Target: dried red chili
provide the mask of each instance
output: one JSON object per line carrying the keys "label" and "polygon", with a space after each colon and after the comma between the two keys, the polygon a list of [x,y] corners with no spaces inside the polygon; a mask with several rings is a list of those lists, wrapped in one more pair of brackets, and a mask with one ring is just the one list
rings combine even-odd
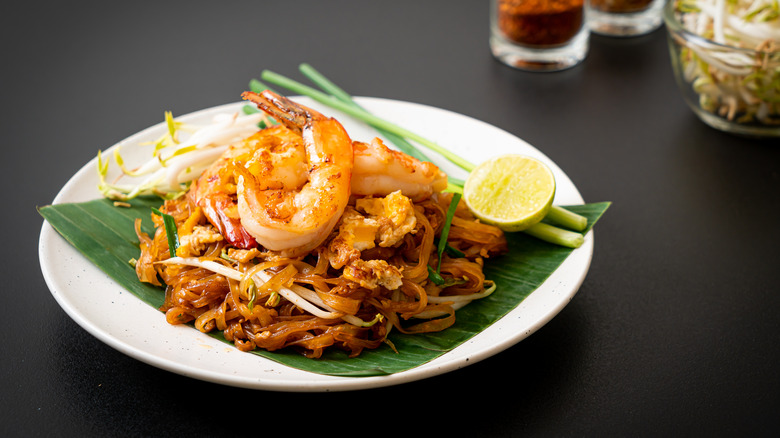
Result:
{"label": "dried red chili", "polygon": [[498,0],[497,25],[506,38],[523,45],[547,46],[564,44],[573,38],[583,26],[583,0]]}
{"label": "dried red chili", "polygon": [[590,0],[590,4],[591,8],[604,12],[619,13],[630,13],[639,12],[648,8],[654,0]]}

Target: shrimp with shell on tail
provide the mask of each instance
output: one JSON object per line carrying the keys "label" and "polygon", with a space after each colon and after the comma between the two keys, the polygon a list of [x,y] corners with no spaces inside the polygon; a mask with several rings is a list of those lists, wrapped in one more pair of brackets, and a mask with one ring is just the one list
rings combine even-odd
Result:
{"label": "shrimp with shell on tail", "polygon": [[377,138],[370,143],[353,141],[338,121],[266,89],[261,93],[246,92],[241,95],[278,121],[279,125],[264,129],[231,147],[194,182],[190,195],[208,219],[233,246],[244,249],[260,246],[288,257],[304,254],[319,246],[329,235],[343,214],[351,195],[366,196],[385,196],[398,190],[413,200],[423,200],[447,187],[447,176],[432,163],[424,162],[389,148]]}

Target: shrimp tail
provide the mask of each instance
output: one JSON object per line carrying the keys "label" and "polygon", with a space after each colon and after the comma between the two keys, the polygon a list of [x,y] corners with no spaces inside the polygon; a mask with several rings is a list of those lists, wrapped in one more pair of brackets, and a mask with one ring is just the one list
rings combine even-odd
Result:
{"label": "shrimp tail", "polygon": [[314,118],[322,119],[325,117],[314,110],[294,102],[285,97],[273,92],[269,90],[265,90],[259,94],[252,92],[243,92],[241,96],[244,100],[248,100],[256,104],[258,108],[270,115],[293,131],[300,132],[303,127]]}
{"label": "shrimp tail", "polygon": [[244,92],[241,97],[257,104],[260,109],[278,120],[280,125],[262,130],[228,149],[219,160],[203,173],[191,191],[207,218],[233,246],[244,249],[259,247],[282,253],[286,257],[296,257],[315,249],[328,237],[343,213],[349,201],[353,159],[352,141],[343,126],[337,121],[267,90],[261,93]]}

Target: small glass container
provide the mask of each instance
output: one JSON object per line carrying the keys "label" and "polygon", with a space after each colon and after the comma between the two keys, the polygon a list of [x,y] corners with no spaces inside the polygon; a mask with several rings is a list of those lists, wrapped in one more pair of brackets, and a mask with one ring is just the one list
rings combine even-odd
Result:
{"label": "small glass container", "polygon": [[587,20],[590,30],[595,33],[607,36],[629,37],[643,35],[653,31],[662,25],[662,9],[667,0],[587,0]]}
{"label": "small glass container", "polygon": [[532,71],[557,71],[575,66],[585,58],[588,50],[589,34],[584,18],[584,0],[491,0],[490,23],[491,34],[490,39],[491,51],[496,58],[505,64],[515,68]]}

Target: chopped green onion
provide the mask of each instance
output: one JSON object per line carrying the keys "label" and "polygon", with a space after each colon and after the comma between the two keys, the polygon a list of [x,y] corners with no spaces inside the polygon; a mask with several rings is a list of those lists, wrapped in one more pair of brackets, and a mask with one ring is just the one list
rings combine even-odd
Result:
{"label": "chopped green onion", "polygon": [[461,194],[457,193],[454,193],[451,200],[448,210],[446,214],[445,221],[439,238],[438,247],[437,245],[438,262],[436,272],[440,273],[443,252],[444,252],[447,242],[448,235],[452,220],[459,202],[461,198]]}
{"label": "chopped green onion", "polygon": [[171,257],[176,257],[176,250],[179,246],[179,239],[175,222],[174,218],[170,215],[162,212],[156,208],[152,208],[152,211],[159,216],[163,217],[164,226],[166,233],[169,248],[169,252]]}
{"label": "chopped green onion", "polygon": [[441,275],[435,270],[429,266],[427,266],[429,276],[428,277],[434,284],[439,285],[443,285],[445,281]]}
{"label": "chopped green onion", "polygon": [[445,247],[445,251],[453,257],[457,258],[461,258],[465,257],[465,253],[464,253],[456,248],[455,248],[448,244],[446,244]]}

